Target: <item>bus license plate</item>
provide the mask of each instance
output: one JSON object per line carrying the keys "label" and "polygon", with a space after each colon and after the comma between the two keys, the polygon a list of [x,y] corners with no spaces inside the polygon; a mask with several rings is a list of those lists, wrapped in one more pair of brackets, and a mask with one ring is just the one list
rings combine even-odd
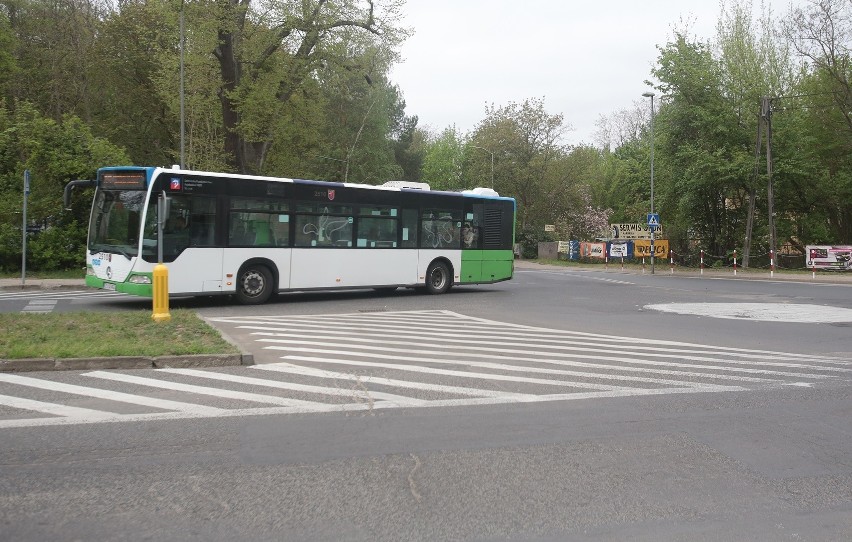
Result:
{"label": "bus license plate", "polygon": [[115,291],[116,289],[116,285],[112,283],[104,283],[103,288],[104,290]]}

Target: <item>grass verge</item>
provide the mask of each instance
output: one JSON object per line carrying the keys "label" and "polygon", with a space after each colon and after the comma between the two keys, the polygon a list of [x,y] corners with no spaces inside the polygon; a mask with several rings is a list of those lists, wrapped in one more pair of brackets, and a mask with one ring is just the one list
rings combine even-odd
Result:
{"label": "grass verge", "polygon": [[34,314],[0,314],[0,359],[47,358],[76,358],[134,356],[151,356],[205,354],[227,354],[238,353],[238,349],[223,339],[219,333],[196,315],[193,311],[179,309],[170,311],[171,321],[156,323],[152,321],[150,311],[120,312],[93,312]]}

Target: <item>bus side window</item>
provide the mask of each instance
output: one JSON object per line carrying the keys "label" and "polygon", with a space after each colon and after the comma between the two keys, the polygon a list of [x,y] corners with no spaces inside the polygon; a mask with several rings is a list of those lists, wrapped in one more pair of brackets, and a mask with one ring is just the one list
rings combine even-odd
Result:
{"label": "bus side window", "polygon": [[418,239],[417,235],[418,231],[418,211],[415,209],[402,209],[401,238],[401,247],[406,248],[417,248],[418,244]]}
{"label": "bus side window", "polygon": [[290,245],[290,232],[289,215],[285,214],[272,214],[270,220],[270,227],[274,240],[275,245],[281,247],[285,247]]}
{"label": "bus side window", "polygon": [[232,214],[231,217],[231,225],[229,233],[229,245],[235,246],[247,245],[248,235],[247,226],[246,222]]}

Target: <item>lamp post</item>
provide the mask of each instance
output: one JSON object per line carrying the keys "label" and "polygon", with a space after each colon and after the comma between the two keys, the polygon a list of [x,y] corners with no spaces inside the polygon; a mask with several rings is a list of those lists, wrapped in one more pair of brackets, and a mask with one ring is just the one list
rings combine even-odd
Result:
{"label": "lamp post", "polygon": [[470,145],[474,148],[476,148],[484,151],[490,154],[491,156],[491,188],[493,191],[494,185],[494,153],[482,147],[474,145]]}
{"label": "lamp post", "polygon": [[185,109],[184,76],[185,69],[184,64],[184,1],[182,0],[181,4],[179,25],[180,27],[180,112],[180,165],[181,169],[185,169]]}
{"label": "lamp post", "polygon": [[[650,192],[651,214],[655,214],[654,203],[654,102],[655,92],[647,91],[641,95],[650,99],[651,107],[650,130],[651,142],[650,165]],[[655,273],[655,228],[651,226],[650,236],[651,244],[651,274]]]}

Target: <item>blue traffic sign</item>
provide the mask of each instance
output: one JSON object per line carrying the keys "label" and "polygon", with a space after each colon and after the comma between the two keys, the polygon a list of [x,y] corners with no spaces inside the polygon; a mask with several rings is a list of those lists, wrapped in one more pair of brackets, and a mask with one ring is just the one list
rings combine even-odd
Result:
{"label": "blue traffic sign", "polygon": [[647,225],[650,227],[660,227],[660,219],[659,214],[655,213],[647,213]]}

